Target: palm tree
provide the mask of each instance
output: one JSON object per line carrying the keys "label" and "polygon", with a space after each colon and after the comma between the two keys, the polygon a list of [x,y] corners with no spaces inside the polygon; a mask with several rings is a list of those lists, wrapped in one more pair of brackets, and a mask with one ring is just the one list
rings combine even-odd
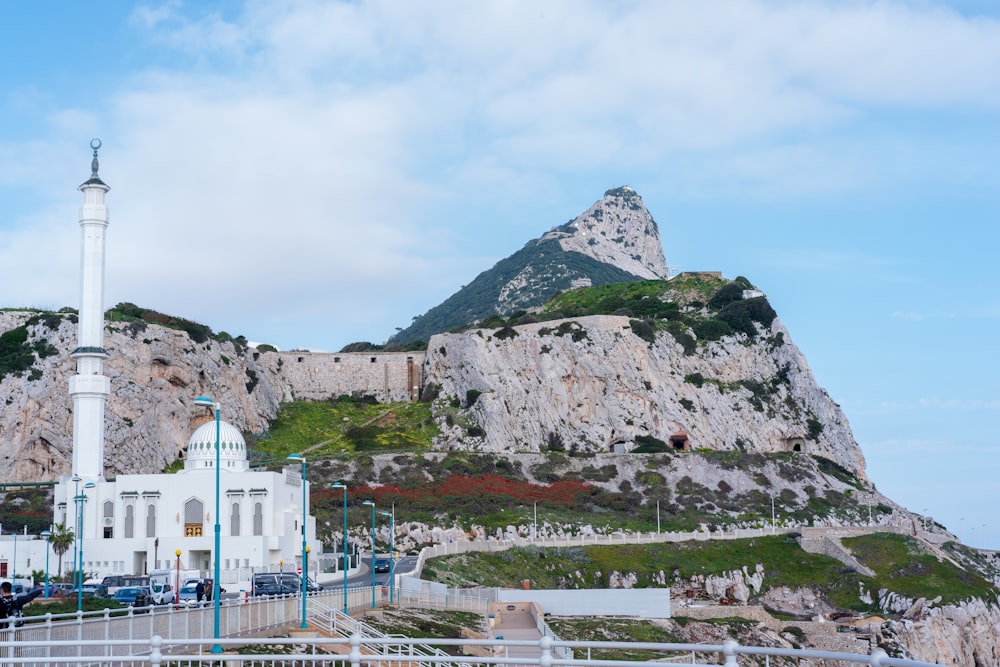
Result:
{"label": "palm tree", "polygon": [[58,556],[58,563],[57,576],[61,577],[62,573],[61,563],[63,555],[68,551],[75,541],[75,537],[74,532],[66,527],[63,522],[54,526],[50,539],[50,543],[54,553]]}

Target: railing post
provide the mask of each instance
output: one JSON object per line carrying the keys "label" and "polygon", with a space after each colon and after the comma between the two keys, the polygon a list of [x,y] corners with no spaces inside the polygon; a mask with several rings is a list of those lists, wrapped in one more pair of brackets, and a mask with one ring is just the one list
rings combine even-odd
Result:
{"label": "railing post", "polygon": [[730,639],[725,641],[723,644],[723,655],[725,656],[725,660],[722,667],[739,667],[736,658],[737,651],[739,644],[735,641]]}
{"label": "railing post", "polygon": [[159,667],[162,663],[162,655],[161,651],[162,639],[161,635],[154,635],[150,640],[150,663],[151,667]]}
{"label": "railing post", "polygon": [[355,632],[350,638],[349,642],[351,646],[349,657],[350,662],[353,667],[360,667],[361,659],[361,654],[360,647],[362,639],[360,633],[361,632]]}
{"label": "railing post", "polygon": [[869,657],[869,664],[875,667],[883,665],[883,660],[888,657],[887,653],[881,649],[876,648]]}
{"label": "railing post", "polygon": [[550,636],[546,635],[540,638],[539,642],[539,646],[541,650],[541,654],[539,658],[539,667],[551,667],[552,663],[552,644],[553,640]]}

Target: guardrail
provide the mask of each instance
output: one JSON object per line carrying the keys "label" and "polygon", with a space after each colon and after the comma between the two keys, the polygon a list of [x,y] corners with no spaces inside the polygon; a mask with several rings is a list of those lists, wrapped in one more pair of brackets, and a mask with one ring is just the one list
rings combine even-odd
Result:
{"label": "guardrail", "polygon": [[[214,639],[214,609],[211,602],[200,606],[169,605],[44,615],[23,617],[21,626],[0,624],[0,639],[47,643],[72,641],[83,647],[87,641],[111,642],[121,640],[149,641],[153,636],[165,636],[175,640],[195,640]],[[300,622],[301,600],[297,594],[283,597],[235,598],[220,601],[220,636],[238,636]],[[371,607],[372,591],[370,587],[348,588],[348,608],[356,610]],[[343,606],[343,590],[330,589],[309,594],[309,600],[320,600],[331,606]],[[79,650],[71,655],[83,656]]]}
{"label": "guardrail", "polygon": [[[145,640],[74,641],[0,641],[0,661],[5,665],[44,665],[66,667],[99,664],[106,667],[181,666],[224,664],[228,667],[248,667],[262,665],[316,665],[334,667],[408,667],[412,664],[435,666],[520,665],[544,667],[647,667],[650,661],[566,659],[558,657],[554,649],[562,647],[582,653],[595,649],[640,650],[656,653],[658,662],[739,667],[738,656],[760,656],[769,662],[770,658],[822,660],[831,667],[943,667],[933,663],[891,657],[878,648],[868,656],[817,650],[743,646],[734,641],[714,644],[648,643],[561,641],[546,636],[538,640],[488,640],[368,637],[355,634],[348,638],[283,639],[225,639],[218,642],[225,655],[212,654],[204,641],[167,639],[157,635]],[[412,661],[407,658],[420,645],[474,651],[481,655],[453,656],[440,649],[435,655],[421,655]],[[79,649],[85,657],[71,655]],[[515,658],[501,657],[513,653]]]}

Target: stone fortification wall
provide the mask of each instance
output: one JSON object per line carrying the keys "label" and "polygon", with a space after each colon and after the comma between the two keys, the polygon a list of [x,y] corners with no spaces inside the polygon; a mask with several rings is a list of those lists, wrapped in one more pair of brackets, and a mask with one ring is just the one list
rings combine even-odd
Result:
{"label": "stone fortification wall", "polygon": [[295,400],[322,400],[341,395],[370,395],[382,402],[406,401],[417,400],[423,381],[422,371],[425,352],[375,352],[330,353],[298,352],[277,352],[278,373],[287,383]]}

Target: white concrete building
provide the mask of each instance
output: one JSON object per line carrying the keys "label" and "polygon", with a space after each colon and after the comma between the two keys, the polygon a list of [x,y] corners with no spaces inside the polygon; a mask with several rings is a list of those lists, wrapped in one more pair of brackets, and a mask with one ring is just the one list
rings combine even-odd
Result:
{"label": "white concrete building", "polygon": [[[101,143],[95,139],[91,178],[80,186],[85,198],[79,214],[82,232],[81,291],[77,347],[72,354],[78,367],[68,386],[74,404],[73,477],[62,477],[55,488],[53,523],[62,524],[82,536],[82,567],[89,578],[112,574],[141,574],[160,568],[198,569],[203,576],[212,576],[218,556],[221,586],[231,590],[248,589],[253,571],[301,568],[303,516],[310,553],[318,556],[322,549],[315,537],[315,519],[309,515],[307,485],[304,494],[301,464],[288,465],[282,473],[249,470],[245,440],[237,429],[224,421],[218,422],[220,449],[216,455],[216,420],[201,425],[190,438],[184,469],[174,474],[119,475],[115,480],[104,480],[104,410],[111,383],[103,373],[103,360],[109,356],[103,345],[104,253],[108,214],[104,199],[110,188],[100,179],[97,151]],[[44,543],[35,542],[32,547],[43,546],[42,553],[29,555],[33,569],[44,559]],[[63,556],[63,570],[72,569],[75,555],[72,551]],[[215,524],[220,525],[220,554],[214,554]],[[316,573],[316,562],[310,557],[309,573]],[[214,516],[217,494],[220,513]],[[216,459],[220,484],[216,489]]]}

